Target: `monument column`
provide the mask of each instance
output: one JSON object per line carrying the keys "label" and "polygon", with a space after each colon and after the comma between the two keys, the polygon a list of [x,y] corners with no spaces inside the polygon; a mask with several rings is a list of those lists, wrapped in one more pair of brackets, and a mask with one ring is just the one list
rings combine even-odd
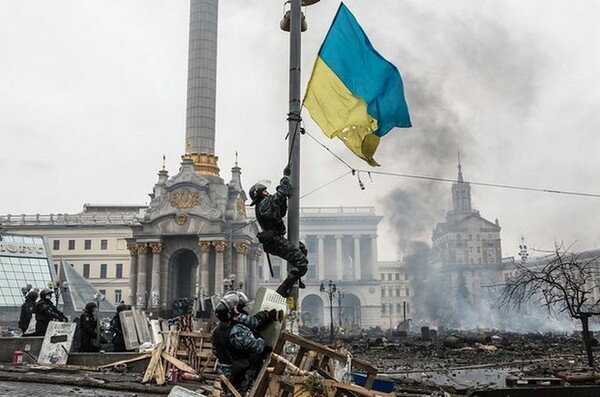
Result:
{"label": "monument column", "polygon": [[197,282],[200,290],[209,291],[210,289],[209,271],[208,256],[210,248],[210,241],[199,241],[198,246],[199,246],[200,254],[199,272],[197,274],[198,277]]}
{"label": "monument column", "polygon": [[235,273],[236,277],[236,283],[243,282],[245,286],[245,292],[248,293],[248,280],[246,280],[247,272],[246,270],[247,266],[247,255],[249,247],[246,243],[234,243],[234,247],[236,251],[236,269]]}
{"label": "monument column", "polygon": [[128,299],[128,303],[131,305],[135,305],[136,301],[137,292],[137,274],[138,270],[137,261],[137,247],[135,243],[133,243],[126,245],[131,255],[130,259],[129,280],[129,290],[130,288]]}
{"label": "monument column", "polygon": [[343,280],[343,272],[342,251],[342,240],[343,236],[341,235],[335,235],[336,243],[336,281]]}
{"label": "monument column", "polygon": [[369,266],[368,270],[370,270],[370,274],[367,276],[371,277],[368,279],[371,280],[375,278],[377,274],[378,259],[377,242],[377,235],[375,234],[371,236],[371,262]]}
{"label": "monument column", "polygon": [[224,252],[227,246],[226,242],[222,240],[218,240],[212,242],[215,248],[216,255],[215,256],[215,261],[214,276],[215,288],[214,293],[217,295],[222,296],[224,292],[223,284],[224,278]]}
{"label": "monument column", "polygon": [[262,251],[256,250],[251,252],[249,257],[250,259],[248,283],[249,285],[247,290],[250,296],[254,296],[258,288],[257,276],[258,272],[258,261],[260,260],[261,252]]}
{"label": "monument column", "polygon": [[164,299],[167,297],[161,296],[160,287],[160,282],[161,278],[160,271],[160,254],[162,250],[162,242],[151,242],[150,247],[152,250],[152,264],[151,287],[151,298],[149,304],[149,309],[155,311],[160,309],[161,298]]}
{"label": "monument column", "polygon": [[361,235],[353,235],[354,245],[354,251],[353,262],[354,270],[353,268],[354,274],[354,280],[360,280],[361,278],[361,258],[360,239]]}
{"label": "monument column", "polygon": [[140,309],[145,308],[146,304],[146,300],[148,292],[146,288],[147,276],[147,257],[148,247],[147,243],[137,243],[138,261],[138,266],[137,293],[137,302],[136,307]]}
{"label": "monument column", "polygon": [[317,272],[318,280],[321,281],[325,280],[325,274],[324,251],[324,240],[325,236],[321,235],[316,235],[317,241]]}

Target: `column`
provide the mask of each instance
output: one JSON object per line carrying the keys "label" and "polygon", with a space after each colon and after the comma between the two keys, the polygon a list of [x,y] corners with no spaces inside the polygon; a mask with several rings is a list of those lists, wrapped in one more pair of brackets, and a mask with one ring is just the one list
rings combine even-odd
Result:
{"label": "column", "polygon": [[[257,250],[251,252],[249,257],[250,259],[249,271],[248,284],[249,284],[247,290],[251,296],[255,296],[256,292],[258,288],[258,276],[257,278],[258,270],[258,262],[261,256],[261,251]],[[263,267],[263,272],[265,270]]]}
{"label": "column", "polygon": [[370,281],[371,280],[375,278],[378,271],[377,267],[378,265],[378,258],[377,239],[377,235],[375,234],[370,236],[371,238],[371,258],[370,265],[367,270],[369,270],[370,274],[364,276],[368,276]]}
{"label": "column", "polygon": [[341,235],[335,235],[336,243],[336,278],[334,279],[338,280],[336,281],[343,280],[343,271],[342,244],[342,240],[343,236]]}
{"label": "column", "polygon": [[138,259],[138,266],[137,293],[137,299],[136,306],[139,310],[145,308],[146,304],[146,300],[148,292],[146,289],[147,273],[147,257],[148,247],[147,243],[137,243]]}
{"label": "column", "polygon": [[265,254],[262,261],[263,267],[263,279],[265,282],[269,282],[271,280],[271,276],[269,264],[268,259],[268,254],[265,253]]}
{"label": "column", "polygon": [[247,255],[249,247],[246,243],[234,243],[234,247],[236,251],[236,283],[243,282],[246,287],[244,290],[246,293],[248,290],[247,285],[248,281],[246,278],[247,274],[246,270],[247,266]]}
{"label": "column", "polygon": [[224,252],[227,246],[226,241],[213,241],[212,244],[214,245],[216,254],[215,259],[215,273],[214,271],[215,288],[214,293],[222,296],[224,291],[223,287],[224,273],[223,275],[224,267]]}
{"label": "column", "polygon": [[137,279],[137,274],[138,270],[137,261],[137,247],[135,243],[131,244],[128,244],[127,247],[131,255],[130,259],[129,280],[129,289],[128,304],[135,305],[136,301]]}
{"label": "column", "polygon": [[[152,242],[149,244],[152,251],[152,262],[151,285],[151,290],[150,301],[148,306],[151,310],[155,311],[160,309],[161,296],[160,289],[160,282],[161,278],[160,271],[160,254],[162,250],[162,242]],[[162,300],[166,298],[165,296],[162,296]]]}
{"label": "column", "polygon": [[201,241],[198,243],[200,252],[200,258],[199,269],[197,282],[201,291],[203,288],[206,293],[210,290],[209,269],[208,258],[210,247],[210,241]]}
{"label": "column", "polygon": [[324,237],[326,236],[321,235],[317,235],[317,272],[318,280],[321,281],[325,280],[325,276],[324,243]]}
{"label": "column", "polygon": [[353,235],[354,244],[353,248],[354,248],[353,252],[354,252],[353,260],[354,274],[354,280],[360,280],[362,276],[361,275],[361,260],[360,239],[361,235]]}
{"label": "column", "polygon": [[172,309],[168,305],[169,301],[168,292],[168,283],[169,279],[168,266],[168,262],[169,258],[161,257],[163,258],[159,258],[159,271],[160,275],[159,279],[160,303],[160,309],[163,314],[168,310]]}

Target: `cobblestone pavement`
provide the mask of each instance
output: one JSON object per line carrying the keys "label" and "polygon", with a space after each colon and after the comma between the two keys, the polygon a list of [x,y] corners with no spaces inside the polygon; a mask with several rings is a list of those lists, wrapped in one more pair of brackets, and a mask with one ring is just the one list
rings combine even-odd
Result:
{"label": "cobblestone pavement", "polygon": [[0,397],[43,397],[47,396],[60,397],[66,396],[79,397],[155,397],[168,396],[168,391],[164,395],[132,392],[116,391],[101,389],[96,389],[85,387],[72,386],[52,384],[3,381],[0,384]]}

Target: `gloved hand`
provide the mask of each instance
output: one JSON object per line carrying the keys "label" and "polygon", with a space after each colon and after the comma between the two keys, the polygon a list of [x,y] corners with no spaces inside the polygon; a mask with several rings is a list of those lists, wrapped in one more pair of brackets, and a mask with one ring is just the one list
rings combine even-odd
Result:
{"label": "gloved hand", "polygon": [[284,176],[288,176],[288,178],[291,174],[291,169],[289,164],[284,168],[283,173]]}
{"label": "gloved hand", "polygon": [[264,349],[262,353],[262,355],[263,359],[269,357],[272,351],[273,351],[273,347],[269,345],[266,344]]}
{"label": "gloved hand", "polygon": [[267,314],[268,314],[268,319],[271,320],[278,320],[278,313],[277,309],[272,309],[270,310],[269,310]]}

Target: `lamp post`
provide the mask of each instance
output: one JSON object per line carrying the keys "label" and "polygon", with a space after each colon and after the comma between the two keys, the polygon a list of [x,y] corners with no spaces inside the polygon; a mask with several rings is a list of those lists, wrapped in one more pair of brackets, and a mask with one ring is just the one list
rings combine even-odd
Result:
{"label": "lamp post", "polygon": [[[288,142],[288,163],[291,171],[290,180],[292,187],[291,195],[288,201],[288,239],[296,248],[299,244],[299,215],[300,193],[300,154],[301,90],[300,86],[301,80],[301,31],[306,30],[306,25],[302,11],[302,5],[311,6],[321,0],[288,0],[290,7],[289,13],[285,15],[280,25],[281,29],[290,33],[289,83]],[[291,290],[291,295],[294,310],[298,309],[298,287],[294,286]],[[288,273],[291,266],[288,262]]]}
{"label": "lamp post", "polygon": [[339,325],[340,329],[343,327],[342,318],[342,301],[345,295],[345,293],[340,289],[338,289],[337,292],[338,312],[339,321]]}
{"label": "lamp post", "polygon": [[327,294],[329,300],[330,316],[330,338],[332,342],[334,338],[334,334],[333,311],[333,299],[335,292],[336,294],[337,286],[330,279],[327,288],[324,283],[321,283],[320,288],[320,292]]}

